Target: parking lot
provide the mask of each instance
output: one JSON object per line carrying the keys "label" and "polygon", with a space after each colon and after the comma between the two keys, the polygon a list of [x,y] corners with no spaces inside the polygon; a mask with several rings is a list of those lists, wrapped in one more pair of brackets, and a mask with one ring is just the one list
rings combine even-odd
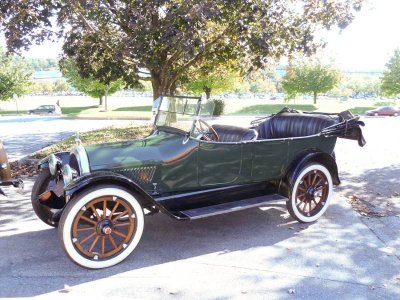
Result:
{"label": "parking lot", "polygon": [[[223,299],[227,298],[270,299],[309,298],[330,299],[334,298],[355,299],[400,299],[400,189],[399,185],[400,169],[399,141],[396,131],[400,126],[400,118],[366,118],[365,134],[368,144],[363,148],[358,147],[355,141],[339,140],[336,151],[342,185],[336,188],[333,202],[325,215],[318,222],[308,225],[300,224],[289,217],[284,203],[271,204],[263,207],[189,222],[179,222],[161,214],[146,217],[143,237],[134,253],[121,264],[104,270],[90,271],[75,265],[64,255],[58,241],[57,231],[37,220],[30,205],[31,178],[26,180],[26,189],[22,195],[11,189],[7,189],[8,198],[0,197],[0,298],[9,297],[72,298],[83,297],[98,298],[163,299],[167,298],[186,299]],[[36,149],[79,130],[87,130],[104,126],[106,121],[82,121],[59,119],[33,119],[22,123],[10,117],[9,121],[0,118],[0,136],[8,149],[11,158],[19,158]],[[371,204],[370,211],[363,215],[353,210],[348,201],[352,196]]]}

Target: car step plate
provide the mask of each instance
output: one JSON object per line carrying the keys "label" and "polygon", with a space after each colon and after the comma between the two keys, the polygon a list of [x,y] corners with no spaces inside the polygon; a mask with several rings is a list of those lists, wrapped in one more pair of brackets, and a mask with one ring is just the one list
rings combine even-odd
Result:
{"label": "car step plate", "polygon": [[261,206],[268,203],[272,201],[283,201],[289,200],[285,197],[277,194],[268,195],[251,198],[221,204],[193,209],[181,211],[181,213],[185,215],[190,219],[196,219],[211,216],[232,212],[238,211],[250,208]]}

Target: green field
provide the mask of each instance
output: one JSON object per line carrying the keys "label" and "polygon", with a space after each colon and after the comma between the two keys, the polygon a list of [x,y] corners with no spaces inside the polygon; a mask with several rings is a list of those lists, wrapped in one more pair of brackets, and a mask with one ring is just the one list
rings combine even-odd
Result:
{"label": "green field", "polygon": [[[115,118],[148,119],[151,117],[152,97],[109,97],[108,106],[108,111],[104,111],[104,107],[99,107],[97,100],[89,97],[79,96],[65,96],[61,97],[41,96],[28,96],[18,100],[18,113],[23,114],[28,110],[43,104],[55,104],[58,100],[61,104],[63,116],[93,118]],[[312,104],[312,100],[304,99],[296,99],[295,103],[291,102],[287,103],[283,101],[263,99],[224,99],[225,103],[225,114],[230,115],[262,115],[276,113],[286,106],[299,110],[310,111],[337,112],[345,110],[349,110],[356,114],[363,114],[367,111],[380,106],[389,105],[400,106],[395,100],[374,100],[354,99],[343,101],[327,98],[319,99],[316,105]],[[17,114],[16,105],[14,101],[0,103],[0,115]]]}

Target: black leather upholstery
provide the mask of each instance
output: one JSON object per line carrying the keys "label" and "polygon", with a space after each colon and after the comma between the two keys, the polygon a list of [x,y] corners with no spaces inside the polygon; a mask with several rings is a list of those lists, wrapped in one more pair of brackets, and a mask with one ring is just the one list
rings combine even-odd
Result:
{"label": "black leather upholstery", "polygon": [[325,128],[338,123],[338,120],[326,115],[295,113],[280,113],[268,119],[257,126],[258,135],[258,139],[273,139],[295,137],[307,136],[319,133]]}
{"label": "black leather upholstery", "polygon": [[236,126],[220,125],[217,124],[212,126],[212,127],[217,133],[219,137],[219,142],[236,142],[247,141],[252,140],[257,138],[257,131]]}

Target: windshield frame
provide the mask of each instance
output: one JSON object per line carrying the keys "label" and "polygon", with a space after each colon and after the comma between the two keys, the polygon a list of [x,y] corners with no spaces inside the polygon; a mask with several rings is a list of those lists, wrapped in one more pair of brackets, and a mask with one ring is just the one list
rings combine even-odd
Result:
{"label": "windshield frame", "polygon": [[[191,136],[193,131],[194,131],[196,123],[198,120],[201,112],[202,96],[197,97],[195,96],[177,96],[167,95],[163,95],[154,100],[155,101],[156,101],[160,98],[157,108],[156,113],[153,124],[154,128],[159,129],[163,128],[170,129],[171,129],[176,132],[181,132],[185,134],[189,134]],[[184,130],[171,126],[167,126],[157,125],[158,120],[160,115],[160,108],[164,99],[165,98],[171,98],[186,99],[197,100],[197,105],[194,115],[193,113],[193,118],[192,123],[188,132]]]}

